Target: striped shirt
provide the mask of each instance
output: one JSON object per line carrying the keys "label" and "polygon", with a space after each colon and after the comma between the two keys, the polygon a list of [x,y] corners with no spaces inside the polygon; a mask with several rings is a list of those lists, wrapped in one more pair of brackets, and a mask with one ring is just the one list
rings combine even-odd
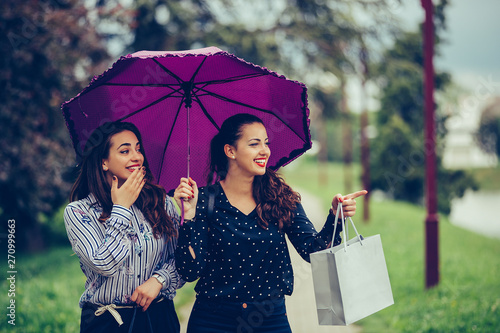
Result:
{"label": "striped shirt", "polygon": [[[114,205],[108,219],[104,224],[98,221],[102,212],[102,208],[92,193],[84,199],[70,203],[66,208],[64,214],[64,219],[68,237],[74,251],[80,259],[80,266],[86,277],[85,291],[80,298],[80,308],[87,302],[98,304],[129,304],[133,303],[130,299],[136,288],[147,280],[155,273],[166,279],[160,295],[172,300],[176,294],[176,290],[184,284],[176,271],[174,254],[177,243],[177,238],[167,241],[165,237],[155,238],[151,227],[140,210],[134,205],[129,209],[119,205]],[[171,198],[167,197],[165,210],[172,219],[177,230],[179,217]]]}

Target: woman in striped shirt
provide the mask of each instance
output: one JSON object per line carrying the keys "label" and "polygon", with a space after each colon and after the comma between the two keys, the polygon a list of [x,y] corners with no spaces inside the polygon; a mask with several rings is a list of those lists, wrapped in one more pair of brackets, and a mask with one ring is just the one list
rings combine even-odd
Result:
{"label": "woman in striped shirt", "polygon": [[172,200],[161,186],[155,184],[142,147],[141,136],[137,128],[132,123],[115,122],[104,124],[93,132],[86,143],[80,173],[72,189],[70,203],[65,210],[64,217],[66,229],[73,249],[80,259],[80,266],[87,279],[84,292],[80,299],[82,311],[80,332],[180,332],[179,322],[172,301],[178,288],[183,284],[175,268],[174,253],[177,241],[179,217]]}

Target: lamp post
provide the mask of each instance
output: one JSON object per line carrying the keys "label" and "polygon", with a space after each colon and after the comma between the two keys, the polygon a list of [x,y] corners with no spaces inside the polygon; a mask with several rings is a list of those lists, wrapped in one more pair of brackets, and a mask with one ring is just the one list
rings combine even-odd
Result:
{"label": "lamp post", "polygon": [[437,182],[435,142],[434,98],[433,94],[434,88],[434,70],[433,65],[434,43],[433,5],[432,0],[421,0],[421,4],[425,12],[425,18],[423,34],[424,56],[424,86],[425,108],[425,138],[424,142],[426,155],[426,199],[427,213],[425,222],[426,248],[425,252],[426,258],[426,288],[428,289],[439,284],[439,223],[437,211]]}
{"label": "lamp post", "polygon": [[370,197],[370,154],[368,132],[368,97],[366,84],[368,77],[368,51],[363,41],[360,53],[361,71],[361,88],[363,96],[362,99],[363,103],[362,112],[360,117],[361,151],[362,177],[362,187],[369,192],[363,196],[364,203],[363,206],[363,221],[367,223],[370,219],[370,211],[369,209]]}

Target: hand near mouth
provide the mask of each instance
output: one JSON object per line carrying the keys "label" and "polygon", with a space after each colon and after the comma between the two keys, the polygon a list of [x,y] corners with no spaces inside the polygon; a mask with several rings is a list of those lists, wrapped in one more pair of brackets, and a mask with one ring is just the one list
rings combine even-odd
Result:
{"label": "hand near mouth", "polygon": [[111,190],[111,195],[113,203],[114,204],[120,205],[129,209],[137,199],[146,181],[144,178],[145,174],[145,167],[140,168],[136,168],[122,185],[118,189],[118,181],[117,177],[113,175],[112,185]]}

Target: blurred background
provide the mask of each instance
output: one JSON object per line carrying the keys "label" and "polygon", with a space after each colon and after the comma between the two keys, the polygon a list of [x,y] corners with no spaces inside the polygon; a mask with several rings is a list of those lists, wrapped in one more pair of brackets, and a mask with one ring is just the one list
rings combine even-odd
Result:
{"label": "blurred background", "polygon": [[[15,220],[16,326],[9,324],[4,313],[0,326],[1,332],[78,332],[79,322],[78,300],[86,282],[67,239],[62,216],[76,172],[75,154],[59,106],[89,84],[90,80],[110,67],[119,57],[140,50],[182,50],[215,46],[307,85],[313,143],[312,150],[281,170],[287,182],[326,211],[334,193],[348,193],[365,187],[371,194],[361,202],[356,218],[363,234],[381,234],[396,304],[356,324],[352,329],[358,332],[496,332],[500,326],[500,204],[500,67],[498,63],[500,22],[495,17],[500,9],[500,1],[434,0],[436,135],[440,245],[440,282],[433,288],[424,288],[425,162],[427,143],[424,137],[423,53],[422,30],[425,15],[420,1],[376,0],[206,0],[109,0],[65,0],[25,1],[3,0],[0,5],[0,20],[2,59],[0,66],[0,206],[2,250],[7,253],[9,220]],[[182,321],[187,319],[193,297],[193,285],[183,287],[175,301]],[[8,306],[8,280],[0,282],[1,308]],[[9,270],[6,254],[0,263],[2,277]],[[316,317],[307,319],[316,324]]]}

